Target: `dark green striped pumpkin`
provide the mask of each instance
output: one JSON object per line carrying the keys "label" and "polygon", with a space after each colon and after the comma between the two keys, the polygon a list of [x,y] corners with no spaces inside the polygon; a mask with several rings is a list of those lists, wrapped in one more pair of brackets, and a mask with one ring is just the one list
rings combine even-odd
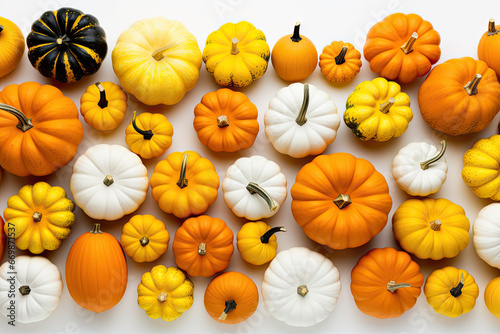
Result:
{"label": "dark green striped pumpkin", "polygon": [[84,76],[94,74],[100,67],[107,53],[106,35],[98,20],[93,16],[71,8],[62,8],[56,11],[46,11],[38,20],[33,23],[31,30],[27,37],[28,57],[33,67],[46,77],[54,78],[64,83],[75,82],[79,80]]}

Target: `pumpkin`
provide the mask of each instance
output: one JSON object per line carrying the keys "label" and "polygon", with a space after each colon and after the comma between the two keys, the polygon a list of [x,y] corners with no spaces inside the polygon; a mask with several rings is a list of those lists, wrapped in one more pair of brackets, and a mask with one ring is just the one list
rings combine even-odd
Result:
{"label": "pumpkin", "polygon": [[217,197],[220,180],[213,164],[207,159],[202,157],[197,153],[193,151],[187,151],[183,152],[174,152],[168,155],[165,160],[160,161],[155,167],[154,172],[151,177],[152,196],[162,211],[173,214],[179,218],[186,218],[192,215],[199,215],[205,212],[215,201]]}
{"label": "pumpkin", "polygon": [[415,255],[421,259],[429,259],[437,260],[454,257],[468,245],[470,224],[462,207],[446,199],[442,198],[436,199],[426,198],[424,199],[411,199],[407,200],[400,205],[394,214],[392,219],[394,236],[404,250]]}
{"label": "pumpkin", "polygon": [[445,316],[455,318],[472,310],[474,306],[479,293],[478,285],[476,284],[474,279],[467,271],[450,266],[433,271],[427,279],[424,288],[424,293],[429,304],[436,312]]}
{"label": "pumpkin", "polygon": [[495,71],[498,79],[500,80],[500,62],[497,56],[500,51],[500,35],[499,33],[500,29],[499,25],[495,26],[495,20],[490,18],[488,25],[488,31],[483,34],[479,42],[477,51],[478,53],[478,59],[486,62],[489,67]]}
{"label": "pumpkin", "polygon": [[67,198],[65,190],[60,187],[51,187],[48,183],[42,182],[38,182],[33,185],[25,185],[19,190],[18,194],[10,197],[7,202],[7,206],[3,214],[7,222],[4,228],[5,233],[15,240],[16,247],[22,250],[28,249],[31,253],[39,254],[46,250],[55,250],[59,248],[62,240],[67,238],[71,232],[71,228],[75,222],[76,218],[73,212],[75,208],[75,203]]}
{"label": "pumpkin", "polygon": [[292,199],[291,208],[295,221],[301,226],[308,237],[316,242],[334,249],[342,249],[358,247],[366,243],[385,227],[392,205],[392,201],[387,183],[383,175],[378,172],[370,162],[347,153],[336,153],[328,155],[320,155],[300,169],[291,190]]}
{"label": "pumpkin", "polygon": [[364,57],[370,64],[370,69],[374,72],[390,80],[396,80],[402,83],[410,83],[418,77],[426,75],[430,70],[432,65],[439,60],[441,53],[439,46],[440,42],[440,35],[433,27],[431,23],[422,19],[418,14],[409,14],[395,13],[388,16],[381,21],[375,24],[368,32],[363,50]]}
{"label": "pumpkin", "polygon": [[488,67],[486,63],[480,60],[475,60],[469,57],[451,59],[438,65],[433,69],[419,88],[418,97],[419,108],[423,119],[430,127],[449,135],[456,136],[478,132],[487,127],[500,109],[500,84],[494,71]]}
{"label": "pumpkin", "polygon": [[70,83],[79,81],[82,77],[96,73],[100,67],[107,53],[106,34],[96,18],[77,9],[69,8],[61,8],[54,11],[46,11],[41,16],[31,27],[31,32],[27,35],[28,58],[35,69],[39,71],[43,76],[55,79],[64,83]]}
{"label": "pumpkin", "polygon": [[487,285],[484,292],[484,297],[485,303],[488,309],[495,317],[500,318],[500,288],[499,290],[500,282],[500,276],[490,281]]}
{"label": "pumpkin", "polygon": [[[1,232],[4,231],[5,225],[5,223],[2,217],[0,215],[0,263],[4,252],[6,248],[7,240],[6,235],[8,234]],[[8,230],[7,229],[9,236],[12,232],[12,228],[10,231]]]}
{"label": "pumpkin", "polygon": [[126,135],[125,140],[131,151],[137,154],[144,159],[149,159],[160,156],[172,145],[173,126],[163,114],[142,113],[138,116],[136,116],[136,111],[134,111],[132,122],[127,127],[125,131]]}
{"label": "pumpkin", "polygon": [[156,260],[166,252],[170,238],[170,236],[163,222],[155,218],[154,216],[148,214],[146,215],[135,215],[123,226],[120,243],[126,254],[130,256],[136,262],[151,262]]}
{"label": "pumpkin", "polygon": [[90,218],[101,220],[115,220],[135,211],[145,200],[148,187],[148,179],[147,170],[140,158],[122,146],[118,145],[99,144],[89,148],[77,160],[73,166],[73,171],[70,181],[70,188],[76,203]]}
{"label": "pumpkin", "polygon": [[85,120],[89,125],[98,130],[112,130],[118,127],[124,119],[127,109],[127,104],[128,96],[122,89],[120,86],[111,82],[97,82],[87,88],[86,92],[82,96],[80,100],[80,111]]}
{"label": "pumpkin", "polygon": [[182,313],[190,309],[193,303],[193,298],[194,286],[192,282],[180,269],[173,267],[168,268],[162,265],[157,265],[150,271],[142,275],[141,281],[137,289],[138,296],[137,301],[140,308],[144,309],[147,316],[153,319],[157,319],[161,317],[164,321],[173,321],[182,315]]}
{"label": "pumpkin", "polygon": [[216,83],[223,87],[243,87],[247,86],[255,80],[259,79],[266,72],[270,54],[270,50],[263,32],[257,29],[250,23],[244,21],[236,23],[227,23],[223,25],[217,30],[211,33],[207,38],[205,47],[203,51],[203,60],[206,64],[206,68],[209,74],[214,77]]}
{"label": "pumpkin", "polygon": [[359,73],[362,65],[360,52],[350,43],[339,41],[333,41],[332,43],[324,47],[319,59],[319,65],[321,72],[329,82],[341,83],[353,80],[355,76]]}
{"label": "pumpkin", "polygon": [[32,323],[44,320],[58,307],[63,288],[60,270],[49,260],[43,257],[39,256],[34,257],[22,255],[15,258],[15,273],[12,272],[12,261],[5,261],[0,268],[0,308],[3,315],[10,319],[8,324],[17,322],[22,323]]}
{"label": "pumpkin", "polygon": [[406,131],[409,123],[413,119],[413,114],[410,108],[410,97],[405,93],[401,92],[401,87],[395,82],[379,77],[372,80],[361,82],[349,96],[346,103],[346,110],[343,115],[344,123],[351,129],[355,136],[359,138],[363,141],[372,140],[379,142],[384,142],[394,137],[398,137]]}
{"label": "pumpkin", "polygon": [[117,304],[122,298],[125,292],[128,278],[127,265],[126,259],[120,244],[116,238],[110,234],[100,230],[100,224],[96,223],[91,231],[80,236],[74,243],[69,252],[66,262],[65,271],[66,283],[68,291],[75,302],[85,309],[98,313],[108,310]]}
{"label": "pumpkin", "polygon": [[279,166],[274,162],[269,160],[262,156],[256,155],[249,157],[244,157],[237,160],[226,170],[225,177],[222,184],[222,188],[224,199],[227,205],[233,212],[236,216],[245,218],[252,221],[270,217],[276,214],[286,198],[287,194],[287,181]]}
{"label": "pumpkin", "polygon": [[480,210],[473,224],[473,242],[477,255],[492,267],[500,268],[500,203],[492,203]]}
{"label": "pumpkin", "polygon": [[185,271],[191,276],[199,276],[210,277],[221,271],[226,270],[234,250],[233,241],[233,233],[223,220],[204,215],[187,219],[177,230],[174,239],[172,247],[177,266]]}
{"label": "pumpkin", "polygon": [[264,304],[267,310],[276,318],[292,326],[309,327],[326,319],[336,306],[341,289],[340,273],[332,261],[319,253],[310,250],[304,247],[295,247],[280,252],[271,262],[264,274],[261,291]]}
{"label": "pumpkin", "polygon": [[320,154],[335,140],[340,122],[340,118],[337,113],[337,108],[335,104],[326,93],[309,84],[295,83],[279,90],[275,97],[270,102],[269,107],[264,116],[265,130],[266,136],[278,152],[297,158]]}
{"label": "pumpkin", "polygon": [[413,142],[401,148],[392,161],[392,175],[398,186],[404,191],[412,196],[427,196],[437,192],[445,181],[447,176],[448,166],[444,155],[446,148],[446,140],[441,140],[441,150],[434,146],[425,142]]}
{"label": "pumpkin", "polygon": [[299,34],[300,26],[300,22],[296,22],[293,34],[287,35],[280,38],[273,47],[271,55],[271,59],[274,70],[279,77],[284,80],[294,82],[303,80],[310,76],[314,71],[317,65],[318,54],[314,45],[310,39],[304,36]]}
{"label": "pumpkin", "polygon": [[251,316],[257,308],[259,299],[257,285],[248,277],[241,273],[229,271],[217,276],[209,283],[204,295],[204,302],[205,308],[210,317],[221,323],[228,324],[234,324],[242,322]]}
{"label": "pumpkin", "polygon": [[53,173],[56,169],[65,165],[72,160],[83,137],[83,128],[79,120],[78,109],[72,100],[64,95],[58,88],[50,85],[43,85],[33,82],[26,82],[19,85],[15,84],[6,86],[0,93],[0,164],[3,169],[15,175],[24,177],[29,175],[44,176]]}
{"label": "pumpkin", "polygon": [[2,60],[0,63],[0,78],[10,73],[18,66],[23,56],[25,47],[24,42],[24,37],[22,32],[16,24],[6,18],[0,17],[0,48],[2,51]]}
{"label": "pumpkin", "polygon": [[388,248],[376,248],[371,250],[360,259],[352,270],[351,275],[351,292],[358,308],[365,314],[381,319],[398,317],[410,309],[415,305],[417,298],[420,294],[424,279],[419,266],[407,253],[387,247]]}
{"label": "pumpkin", "polygon": [[246,95],[240,92],[236,92],[226,88],[207,93],[202,97],[201,102],[194,109],[194,118],[193,125],[199,140],[203,144],[213,151],[218,152],[234,152],[242,149],[246,149],[252,146],[259,130],[259,124],[257,120],[258,115],[258,111],[255,105],[250,101]]}
{"label": "pumpkin", "polygon": [[241,256],[246,262],[256,265],[262,265],[272,260],[276,256],[277,245],[275,233],[280,232],[286,232],[286,228],[282,226],[272,228],[264,222],[260,221],[258,222],[249,222],[243,225],[237,235],[237,246]]}
{"label": "pumpkin", "polygon": [[181,22],[161,17],[138,20],[120,35],[112,52],[112,64],[114,72],[119,79],[122,87],[129,93],[133,95],[141,102],[148,105],[156,105],[161,104],[172,105],[178,103],[188,91],[194,88],[198,80],[201,63],[201,53],[196,38]]}

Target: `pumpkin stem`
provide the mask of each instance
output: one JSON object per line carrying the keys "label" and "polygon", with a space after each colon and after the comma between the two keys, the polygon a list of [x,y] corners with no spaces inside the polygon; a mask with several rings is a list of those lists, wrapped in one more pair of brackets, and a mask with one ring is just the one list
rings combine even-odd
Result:
{"label": "pumpkin stem", "polygon": [[468,82],[467,85],[464,86],[464,88],[469,95],[475,95],[478,93],[478,89],[477,88],[482,78],[483,77],[479,74],[476,74],[473,80]]}
{"label": "pumpkin stem", "polygon": [[143,236],[139,241],[141,245],[142,246],[144,247],[149,244],[149,238],[145,236]]}
{"label": "pumpkin stem", "polygon": [[406,54],[411,53],[413,50],[413,46],[418,37],[418,36],[417,32],[413,32],[411,36],[405,44],[401,46],[402,51]]}
{"label": "pumpkin stem", "polygon": [[342,46],[342,48],[339,54],[335,57],[335,61],[336,65],[340,65],[345,63],[345,56],[347,52],[348,48],[348,46]]}
{"label": "pumpkin stem", "polygon": [[99,90],[100,94],[100,99],[98,103],[98,106],[101,108],[106,108],[108,105],[108,101],[106,98],[106,93],[104,88],[100,82],[95,83],[95,84]]}
{"label": "pumpkin stem", "polygon": [[56,43],[59,45],[66,44],[72,40],[65,34],[61,37],[57,38]]}
{"label": "pumpkin stem", "polygon": [[441,151],[434,157],[428,160],[424,161],[420,163],[421,169],[426,170],[429,168],[429,165],[437,161],[444,155],[447,145],[446,140],[442,140],[441,142],[442,148],[441,146]]}
{"label": "pumpkin stem", "polygon": [[387,101],[381,104],[380,103],[379,111],[385,114],[387,114],[392,106],[394,105],[395,101],[394,97],[390,97]]}
{"label": "pumpkin stem", "polygon": [[430,224],[430,228],[435,231],[440,231],[440,230],[442,223],[439,219],[437,219],[433,221]]}
{"label": "pumpkin stem", "polygon": [[387,290],[392,293],[396,292],[396,290],[400,288],[404,288],[411,287],[411,285],[407,283],[398,283],[397,285],[395,281],[389,281],[387,284]]}
{"label": "pumpkin stem", "polygon": [[340,210],[352,203],[351,199],[349,194],[344,194],[340,193],[333,201],[337,206]]}
{"label": "pumpkin stem", "polygon": [[270,210],[270,211],[274,211],[277,209],[277,205],[275,202],[267,192],[262,187],[257,184],[253,182],[249,182],[249,183],[246,187],[246,188],[252,195],[256,193],[264,199],[267,203]]}
{"label": "pumpkin stem", "polygon": [[229,126],[229,121],[227,116],[225,115],[221,115],[217,117],[217,124],[219,128],[221,128]]}
{"label": "pumpkin stem", "polygon": [[33,127],[33,125],[31,119],[27,118],[21,111],[9,105],[4,104],[0,102],[0,110],[3,110],[13,115],[17,118],[19,122],[16,127],[22,131],[25,132]]}
{"label": "pumpkin stem", "polygon": [[198,254],[201,255],[206,255],[207,251],[207,247],[206,243],[202,242],[201,241],[198,247]]}
{"label": "pumpkin stem", "polygon": [[0,33],[4,30],[4,26],[2,25],[0,25]]}
{"label": "pumpkin stem", "polygon": [[102,231],[100,229],[100,225],[99,223],[95,223],[92,230],[88,233],[93,234],[102,234]]}
{"label": "pumpkin stem", "polygon": [[103,182],[107,187],[111,186],[114,182],[114,180],[112,176],[108,174],[104,179]]}
{"label": "pumpkin stem", "polygon": [[239,48],[238,50],[237,44],[239,41],[235,36],[232,40],[231,53],[233,55],[237,55],[239,52]]}
{"label": "pumpkin stem", "polygon": [[236,309],[237,304],[236,303],[234,300],[230,300],[225,302],[225,308],[221,315],[220,314],[219,320],[223,321],[226,320],[228,313],[233,310]]}
{"label": "pumpkin stem", "polygon": [[260,237],[261,242],[265,244],[267,244],[268,243],[271,236],[275,234],[273,233],[280,232],[285,232],[287,231],[285,227],[281,226],[282,227],[276,227],[272,228],[265,232],[265,234]]}
{"label": "pumpkin stem", "polygon": [[301,108],[295,121],[300,126],[304,125],[307,121],[306,114],[308,109],[309,101],[309,85],[310,84],[306,83],[302,86],[304,87],[303,102]]}
{"label": "pumpkin stem", "polygon": [[152,55],[153,58],[158,61],[162,60],[164,57],[164,56],[163,52],[166,51],[166,50],[176,46],[180,43],[176,42],[175,42],[170,44],[169,44],[154,51]]}
{"label": "pumpkin stem", "polygon": [[136,111],[134,111],[133,114],[132,125],[134,129],[137,133],[141,134],[145,140],[150,140],[153,136],[154,135],[152,131],[153,130],[143,130],[138,127],[136,123]]}
{"label": "pumpkin stem", "polygon": [[300,296],[305,297],[306,295],[309,291],[306,285],[301,285],[297,287],[297,292]]}
{"label": "pumpkin stem", "polygon": [[188,162],[189,155],[185,153],[183,156],[182,165],[181,164],[180,174],[179,181],[178,179],[177,185],[182,189],[187,186],[188,186],[188,179],[186,179],[187,162]]}
{"label": "pumpkin stem", "polygon": [[461,276],[459,284],[451,289],[450,288],[450,293],[454,298],[459,297],[462,293],[462,289],[464,286],[464,275],[465,274],[461,273]]}
{"label": "pumpkin stem", "polygon": [[162,291],[157,297],[157,300],[161,303],[165,302],[167,300],[168,294]]}
{"label": "pumpkin stem", "polygon": [[42,213],[38,212],[34,212],[32,216],[33,220],[36,222],[40,222],[42,218]]}
{"label": "pumpkin stem", "polygon": [[495,25],[495,21],[493,18],[489,20],[488,29],[488,36],[496,35],[499,31],[500,30],[497,30]]}
{"label": "pumpkin stem", "polygon": [[29,295],[31,291],[30,287],[26,285],[24,285],[19,288],[19,293],[20,291],[21,295],[26,296],[24,295]]}
{"label": "pumpkin stem", "polygon": [[302,40],[299,33],[300,27],[300,22],[296,22],[295,26],[294,27],[294,31],[292,36],[291,39],[294,42],[298,42]]}

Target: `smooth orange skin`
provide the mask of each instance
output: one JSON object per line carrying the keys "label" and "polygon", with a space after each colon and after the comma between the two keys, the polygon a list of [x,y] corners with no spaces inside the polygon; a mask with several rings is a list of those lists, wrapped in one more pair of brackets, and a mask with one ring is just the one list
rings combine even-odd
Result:
{"label": "smooth orange skin", "polygon": [[21,29],[14,23],[6,18],[0,17],[0,23],[3,27],[3,29],[0,33],[0,50],[2,50],[2,55],[0,63],[0,78],[12,72],[19,64],[24,54],[25,46],[25,40]]}
{"label": "smooth orange skin", "polygon": [[[486,62],[490,68],[492,68],[496,73],[498,79],[500,82],[500,32],[493,35],[488,36],[488,30],[482,36],[479,42],[478,47],[478,59]],[[500,31],[500,25],[496,25],[496,30]]]}
{"label": "smooth orange skin", "polygon": [[[340,83],[352,80],[360,71],[362,65],[360,52],[350,43],[345,43],[342,41],[333,41],[330,45],[325,46],[319,58],[319,65],[321,72],[326,78],[330,82]],[[347,46],[348,48],[344,58],[345,58],[345,62],[343,64],[337,65],[335,59],[341,51],[343,46]]]}
{"label": "smooth orange skin", "polygon": [[314,72],[318,62],[318,53],[312,41],[301,34],[302,39],[298,42],[291,41],[292,34],[289,34],[280,38],[273,47],[271,55],[271,60],[275,71],[279,77],[286,81],[293,82],[304,80]]}
{"label": "smooth orange skin", "polygon": [[496,277],[488,283],[485,289],[484,294],[484,300],[487,307],[490,312],[496,317],[500,319],[500,277]]}

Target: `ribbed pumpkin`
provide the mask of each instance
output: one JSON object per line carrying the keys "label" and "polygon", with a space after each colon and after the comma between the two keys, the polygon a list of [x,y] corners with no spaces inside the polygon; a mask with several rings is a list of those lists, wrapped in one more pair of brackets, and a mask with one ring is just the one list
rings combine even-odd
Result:
{"label": "ribbed pumpkin", "polygon": [[500,52],[500,25],[495,25],[495,20],[490,18],[488,25],[488,31],[483,34],[479,42],[477,51],[478,53],[478,59],[486,62],[490,68],[491,68],[496,72],[498,80],[500,80],[500,61],[498,55]]}
{"label": "ribbed pumpkin", "polygon": [[249,222],[243,225],[237,235],[237,246],[241,256],[246,262],[256,265],[262,265],[272,260],[276,255],[277,245],[275,232],[286,232],[286,228],[282,226],[276,227],[272,227],[261,221],[256,222]]}
{"label": "ribbed pumpkin", "polygon": [[496,317],[500,319],[500,277],[496,277],[488,283],[485,289],[484,294],[484,300],[487,307],[490,312]]}
{"label": "ribbed pumpkin", "polygon": [[339,41],[333,41],[332,43],[324,47],[319,59],[319,65],[321,72],[329,82],[340,83],[352,80],[360,71],[362,65],[360,52],[350,43]]}
{"label": "ribbed pumpkin", "polygon": [[25,46],[23,33],[16,24],[6,18],[0,17],[0,50],[2,50],[2,58],[0,61],[0,78],[11,72],[17,67],[21,60],[24,53]]}
{"label": "ribbed pumpkin", "polygon": [[100,224],[94,224],[93,229],[89,232],[82,235],[76,240],[70,250],[67,258],[65,270],[66,284],[71,296],[77,304],[88,310],[98,313],[108,310],[117,304],[122,298],[125,292],[128,278],[127,263],[122,249],[117,239],[110,234],[100,230]]}

